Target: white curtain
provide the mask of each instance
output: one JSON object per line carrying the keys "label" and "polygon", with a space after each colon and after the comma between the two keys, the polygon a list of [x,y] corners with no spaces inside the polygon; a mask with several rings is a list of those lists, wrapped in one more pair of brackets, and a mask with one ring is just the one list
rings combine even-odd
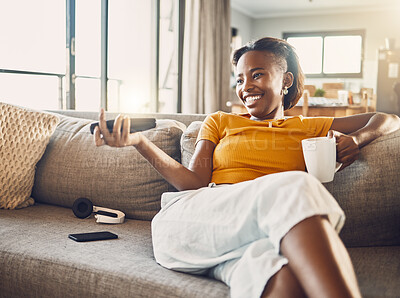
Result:
{"label": "white curtain", "polygon": [[230,19],[230,0],[186,0],[185,17],[182,81],[182,113],[208,113],[226,109],[226,103],[229,99],[230,93],[229,85],[230,73],[230,40],[231,36]]}

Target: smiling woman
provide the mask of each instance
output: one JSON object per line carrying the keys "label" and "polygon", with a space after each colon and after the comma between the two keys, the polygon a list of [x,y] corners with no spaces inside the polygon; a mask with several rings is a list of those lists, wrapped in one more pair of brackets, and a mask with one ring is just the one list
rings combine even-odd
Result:
{"label": "smiling woman", "polygon": [[[275,63],[275,56],[261,51],[251,51],[243,55],[237,65],[237,82],[236,91],[238,96],[242,101],[251,115],[251,119],[268,119],[283,118],[283,112],[282,99],[283,91],[292,86],[293,76],[284,70]],[[285,82],[282,87],[281,82]]]}
{"label": "smiling woman", "polygon": [[316,178],[306,173],[300,142],[304,139],[329,135],[337,138],[337,161],[343,163],[342,169],[357,159],[360,148],[380,136],[400,128],[400,120],[397,116],[372,113],[339,119],[330,117],[306,118],[301,116],[284,118],[283,111],[296,104],[303,91],[303,75],[296,55],[291,45],[284,40],[266,37],[247,44],[234,53],[233,63],[236,67],[237,77],[237,94],[249,112],[241,115],[218,112],[208,115],[202,124],[197,139],[195,150],[188,168],[175,161],[140,133],[129,133],[125,124],[121,133],[122,117],[118,117],[114,124],[114,132],[108,132],[103,111],[100,116],[100,126],[95,133],[96,146],[108,145],[114,147],[134,146],[178,192],[167,192],[162,195],[161,202],[162,210],[152,219],[152,234],[154,254],[157,262],[167,268],[195,274],[206,274],[224,282],[230,287],[231,297],[256,297],[272,295],[279,297],[320,297],[321,293],[327,297],[361,297],[350,258],[338,234],[344,223],[344,214],[337,202]]}
{"label": "smiling woman", "polygon": [[[263,95],[264,91],[258,89],[266,86],[270,86],[268,91],[264,90],[269,101],[275,100],[275,104],[271,104],[269,113],[263,114],[264,119],[280,117],[278,118],[283,118],[283,111],[295,106],[302,95],[304,87],[304,77],[297,55],[294,50],[289,44],[278,39],[269,38],[259,40],[248,45],[236,51],[233,56],[232,63],[236,66],[237,78],[238,76],[236,90],[238,96],[244,103],[247,108],[251,108],[253,101],[245,100],[250,96],[259,95]],[[240,57],[244,57],[243,58],[239,64]],[[264,51],[268,48],[268,52]],[[262,67],[254,67],[256,65]],[[286,96],[282,97],[283,93]],[[254,117],[256,116],[250,113]]]}

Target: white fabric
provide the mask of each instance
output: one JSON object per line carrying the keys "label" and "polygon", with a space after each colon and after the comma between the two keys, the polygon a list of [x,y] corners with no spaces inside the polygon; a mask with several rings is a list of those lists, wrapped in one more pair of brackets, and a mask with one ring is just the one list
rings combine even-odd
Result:
{"label": "white fabric", "polygon": [[287,261],[279,252],[280,241],[291,228],[304,219],[318,214],[326,216],[339,233],[344,223],[344,213],[335,200],[318,180],[305,172],[293,171],[264,176],[256,179],[235,184],[223,185],[173,193],[165,193],[162,197],[162,209],[152,220],[152,232],[154,253],[157,262],[167,268],[195,274],[208,274],[226,283],[231,289],[231,297],[260,297],[267,282]]}

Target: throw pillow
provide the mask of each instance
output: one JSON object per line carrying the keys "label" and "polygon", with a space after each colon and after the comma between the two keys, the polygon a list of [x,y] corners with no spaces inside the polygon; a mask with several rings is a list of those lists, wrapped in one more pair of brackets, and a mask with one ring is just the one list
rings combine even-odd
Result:
{"label": "throw pillow", "polygon": [[34,182],[35,166],[43,154],[51,136],[55,129],[59,120],[57,116],[50,114],[23,108],[0,102],[0,208],[9,209],[22,208],[33,204],[34,202],[30,196]]}
{"label": "throw pillow", "polygon": [[195,144],[202,122],[203,121],[193,121],[188,127],[186,131],[183,134],[181,138],[181,146],[182,164],[186,167],[188,167],[195,150]]}
{"label": "throw pillow", "polygon": [[[85,197],[92,201],[94,205],[120,210],[125,213],[127,218],[150,220],[160,210],[160,199],[163,192],[174,190],[152,166],[145,158],[140,155],[134,147],[115,148],[107,146],[95,147],[94,138],[90,131],[90,124],[95,121],[59,115],[61,120],[51,139],[44,156],[37,166],[36,178],[32,196],[39,202],[57,205],[71,208],[76,198]],[[180,161],[180,138],[185,127],[181,122],[166,119],[162,120],[157,119],[157,124],[155,128],[142,132],[146,136],[161,149],[176,160]]]}

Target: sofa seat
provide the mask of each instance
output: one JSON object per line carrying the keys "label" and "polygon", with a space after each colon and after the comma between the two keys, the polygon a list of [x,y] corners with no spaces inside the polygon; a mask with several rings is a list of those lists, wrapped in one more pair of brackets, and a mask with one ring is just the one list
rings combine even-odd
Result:
{"label": "sofa seat", "polygon": [[[0,210],[0,297],[186,297],[229,297],[229,288],[221,282],[207,278],[167,270],[156,263],[153,255],[151,238],[150,221],[127,220],[122,224],[116,225],[96,224],[94,217],[80,219],[76,218],[71,209],[44,204],[36,204],[32,207],[19,210]],[[118,234],[119,239],[113,240],[78,243],[68,238],[68,234],[101,231],[106,230]]]}
{"label": "sofa seat", "polygon": [[[71,209],[44,204],[36,204],[29,208],[18,210],[0,210],[0,242],[0,297],[151,297],[229,297],[229,288],[220,282],[206,277],[195,276],[164,269],[155,262],[152,249],[150,221],[132,220],[127,219],[123,224],[117,225],[96,224],[94,218],[79,219],[74,216]],[[400,292],[400,246],[382,246],[380,247],[351,247],[349,251],[364,297],[397,297]],[[119,238],[114,240],[79,243],[69,239],[67,234],[98,231],[105,230],[118,234]]]}
{"label": "sofa seat", "polygon": [[348,251],[352,260],[363,298],[394,297],[400,297],[400,246],[371,246],[369,247],[356,247],[348,248]]}

